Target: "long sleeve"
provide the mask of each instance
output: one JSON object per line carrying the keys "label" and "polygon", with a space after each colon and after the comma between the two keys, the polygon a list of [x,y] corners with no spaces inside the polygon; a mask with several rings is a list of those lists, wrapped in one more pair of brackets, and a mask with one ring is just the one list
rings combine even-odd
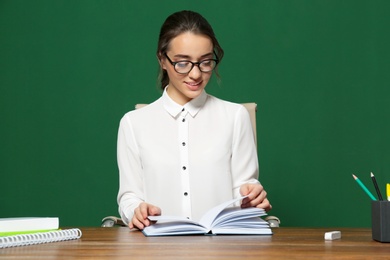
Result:
{"label": "long sleeve", "polygon": [[139,154],[137,143],[134,136],[131,123],[129,117],[124,116],[121,120],[118,133],[117,152],[117,156],[119,172],[119,184],[120,184],[118,196],[119,212],[123,221],[127,223],[132,219],[134,210],[144,199],[141,160]]}
{"label": "long sleeve", "polygon": [[240,196],[239,191],[241,185],[245,183],[259,183],[258,178],[259,171],[258,164],[258,160],[255,141],[248,111],[243,107],[238,110],[235,116],[234,125],[234,130],[232,148],[232,156],[231,163],[233,183],[233,192],[235,197]]}

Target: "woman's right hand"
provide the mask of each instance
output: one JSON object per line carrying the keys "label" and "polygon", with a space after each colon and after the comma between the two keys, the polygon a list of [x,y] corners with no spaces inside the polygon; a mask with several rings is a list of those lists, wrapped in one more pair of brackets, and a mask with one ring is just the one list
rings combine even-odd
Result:
{"label": "woman's right hand", "polygon": [[159,207],[143,202],[134,210],[134,215],[131,222],[129,223],[129,227],[130,229],[135,228],[137,228],[141,230],[146,227],[152,224],[152,222],[146,217],[151,216],[161,215],[161,210]]}

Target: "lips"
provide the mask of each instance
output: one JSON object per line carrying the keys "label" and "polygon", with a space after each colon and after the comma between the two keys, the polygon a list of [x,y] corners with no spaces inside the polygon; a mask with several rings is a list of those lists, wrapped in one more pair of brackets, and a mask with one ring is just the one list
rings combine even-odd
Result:
{"label": "lips", "polygon": [[186,86],[187,85],[189,89],[194,91],[199,89],[200,86],[201,88],[202,81],[197,81],[199,82],[185,82]]}

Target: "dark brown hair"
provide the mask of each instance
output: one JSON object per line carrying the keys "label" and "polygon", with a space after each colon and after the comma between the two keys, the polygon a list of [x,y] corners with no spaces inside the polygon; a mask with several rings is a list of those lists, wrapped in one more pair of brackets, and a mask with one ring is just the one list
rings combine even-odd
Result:
{"label": "dark brown hair", "polygon": [[[170,43],[172,39],[183,33],[187,32],[191,32],[195,34],[205,35],[205,36],[209,37],[213,44],[215,54],[217,59],[220,61],[222,60],[224,54],[223,50],[219,44],[217,39],[211,26],[205,18],[198,13],[192,11],[188,11],[184,10],[179,12],[174,13],[167,18],[162,26],[160,31],[158,44],[157,51],[157,56],[160,61],[163,54],[167,52]],[[161,83],[161,88],[164,89],[168,85],[169,81],[167,72],[160,67],[159,79]]]}

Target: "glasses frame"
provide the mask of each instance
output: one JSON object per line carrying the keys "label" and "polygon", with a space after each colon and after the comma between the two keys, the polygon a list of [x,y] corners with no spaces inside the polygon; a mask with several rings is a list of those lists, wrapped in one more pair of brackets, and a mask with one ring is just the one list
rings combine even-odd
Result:
{"label": "glasses frame", "polygon": [[[219,62],[219,60],[218,58],[214,59],[208,59],[197,62],[193,62],[188,60],[182,60],[175,62],[172,61],[168,56],[166,52],[165,51],[164,55],[168,60],[173,67],[176,72],[180,74],[187,74],[191,72],[195,65],[196,65],[201,72],[206,73],[213,71],[215,69]],[[186,62],[191,63],[192,66],[191,67],[189,71],[184,73],[182,72],[178,72],[176,68],[176,64],[177,64],[181,62]],[[213,61],[216,63],[214,68],[212,70],[208,71],[204,71],[201,69],[200,64],[208,61]],[[214,51],[214,54],[217,58],[217,56]]]}

